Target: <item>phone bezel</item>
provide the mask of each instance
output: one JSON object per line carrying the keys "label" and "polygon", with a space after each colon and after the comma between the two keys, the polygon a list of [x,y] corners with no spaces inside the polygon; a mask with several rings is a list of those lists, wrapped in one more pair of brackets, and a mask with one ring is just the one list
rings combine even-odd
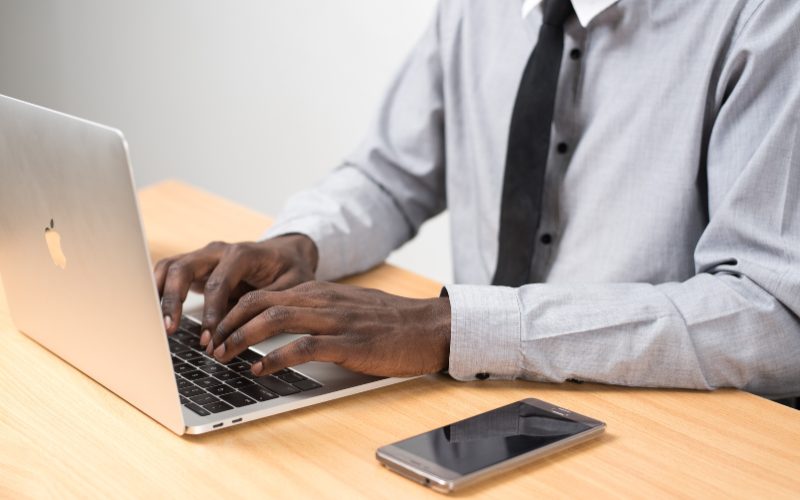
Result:
{"label": "phone bezel", "polygon": [[[603,422],[556,405],[534,398],[527,398],[514,403],[523,403],[590,426],[585,431],[484,468],[467,474],[461,474],[396,446],[399,443],[417,436],[412,436],[378,449],[375,457],[389,469],[411,480],[430,487],[435,490],[446,493],[511,469],[531,460],[543,457],[592,438],[602,433],[607,425]],[[480,414],[492,413],[496,408]]]}

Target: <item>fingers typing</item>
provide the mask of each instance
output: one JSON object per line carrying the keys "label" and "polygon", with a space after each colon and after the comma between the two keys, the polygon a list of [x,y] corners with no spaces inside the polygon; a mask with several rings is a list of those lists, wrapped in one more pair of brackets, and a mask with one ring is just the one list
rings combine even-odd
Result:
{"label": "fingers typing", "polygon": [[273,305],[264,309],[242,326],[232,331],[217,347],[214,352],[214,356],[221,361],[226,362],[243,351],[249,346],[265,340],[281,333],[311,333],[324,335],[339,332],[341,326],[337,320],[337,314],[332,310],[326,309],[279,305]]}
{"label": "fingers typing", "polygon": [[251,370],[254,375],[259,376],[270,374],[287,367],[294,366],[311,361],[342,363],[344,358],[345,352],[340,338],[327,336],[313,336],[309,335],[294,341],[269,353],[253,365]]}

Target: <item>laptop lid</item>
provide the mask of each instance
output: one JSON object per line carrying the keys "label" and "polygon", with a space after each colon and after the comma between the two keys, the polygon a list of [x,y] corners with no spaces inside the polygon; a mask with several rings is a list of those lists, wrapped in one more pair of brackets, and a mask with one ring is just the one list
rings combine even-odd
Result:
{"label": "laptop lid", "polygon": [[177,434],[185,432],[171,361],[130,170],[126,143],[120,131],[0,95],[0,266],[11,316],[18,329]]}

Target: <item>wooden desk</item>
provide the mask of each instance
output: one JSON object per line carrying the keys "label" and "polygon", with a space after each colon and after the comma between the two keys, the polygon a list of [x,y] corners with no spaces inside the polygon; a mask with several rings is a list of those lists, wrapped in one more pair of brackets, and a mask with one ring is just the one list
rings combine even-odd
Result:
{"label": "wooden desk", "polygon": [[[0,333],[4,342],[0,355],[0,498],[56,496],[93,497],[332,497],[445,498],[381,468],[373,457],[376,447],[528,396],[538,397],[608,422],[605,437],[465,491],[462,495],[484,498],[636,496],[800,498],[800,412],[739,391],[727,390],[710,393],[670,390],[640,390],[584,384],[549,385],[524,382],[485,382],[461,383],[439,376],[424,378],[202,436],[178,437],[18,332],[11,325],[0,286]],[[232,240],[255,239],[270,222],[266,217],[177,182],[167,182],[141,191],[142,211],[154,257],[190,250],[212,239]],[[348,281],[413,296],[438,295],[437,283],[387,265]]]}

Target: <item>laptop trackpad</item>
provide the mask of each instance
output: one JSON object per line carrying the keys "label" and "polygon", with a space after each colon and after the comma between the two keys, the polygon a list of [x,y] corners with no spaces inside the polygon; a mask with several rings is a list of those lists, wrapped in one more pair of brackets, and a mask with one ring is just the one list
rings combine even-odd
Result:
{"label": "laptop trackpad", "polygon": [[255,344],[251,347],[260,352],[266,354],[291,342],[305,335],[284,333],[285,334],[280,334],[262,342]]}

